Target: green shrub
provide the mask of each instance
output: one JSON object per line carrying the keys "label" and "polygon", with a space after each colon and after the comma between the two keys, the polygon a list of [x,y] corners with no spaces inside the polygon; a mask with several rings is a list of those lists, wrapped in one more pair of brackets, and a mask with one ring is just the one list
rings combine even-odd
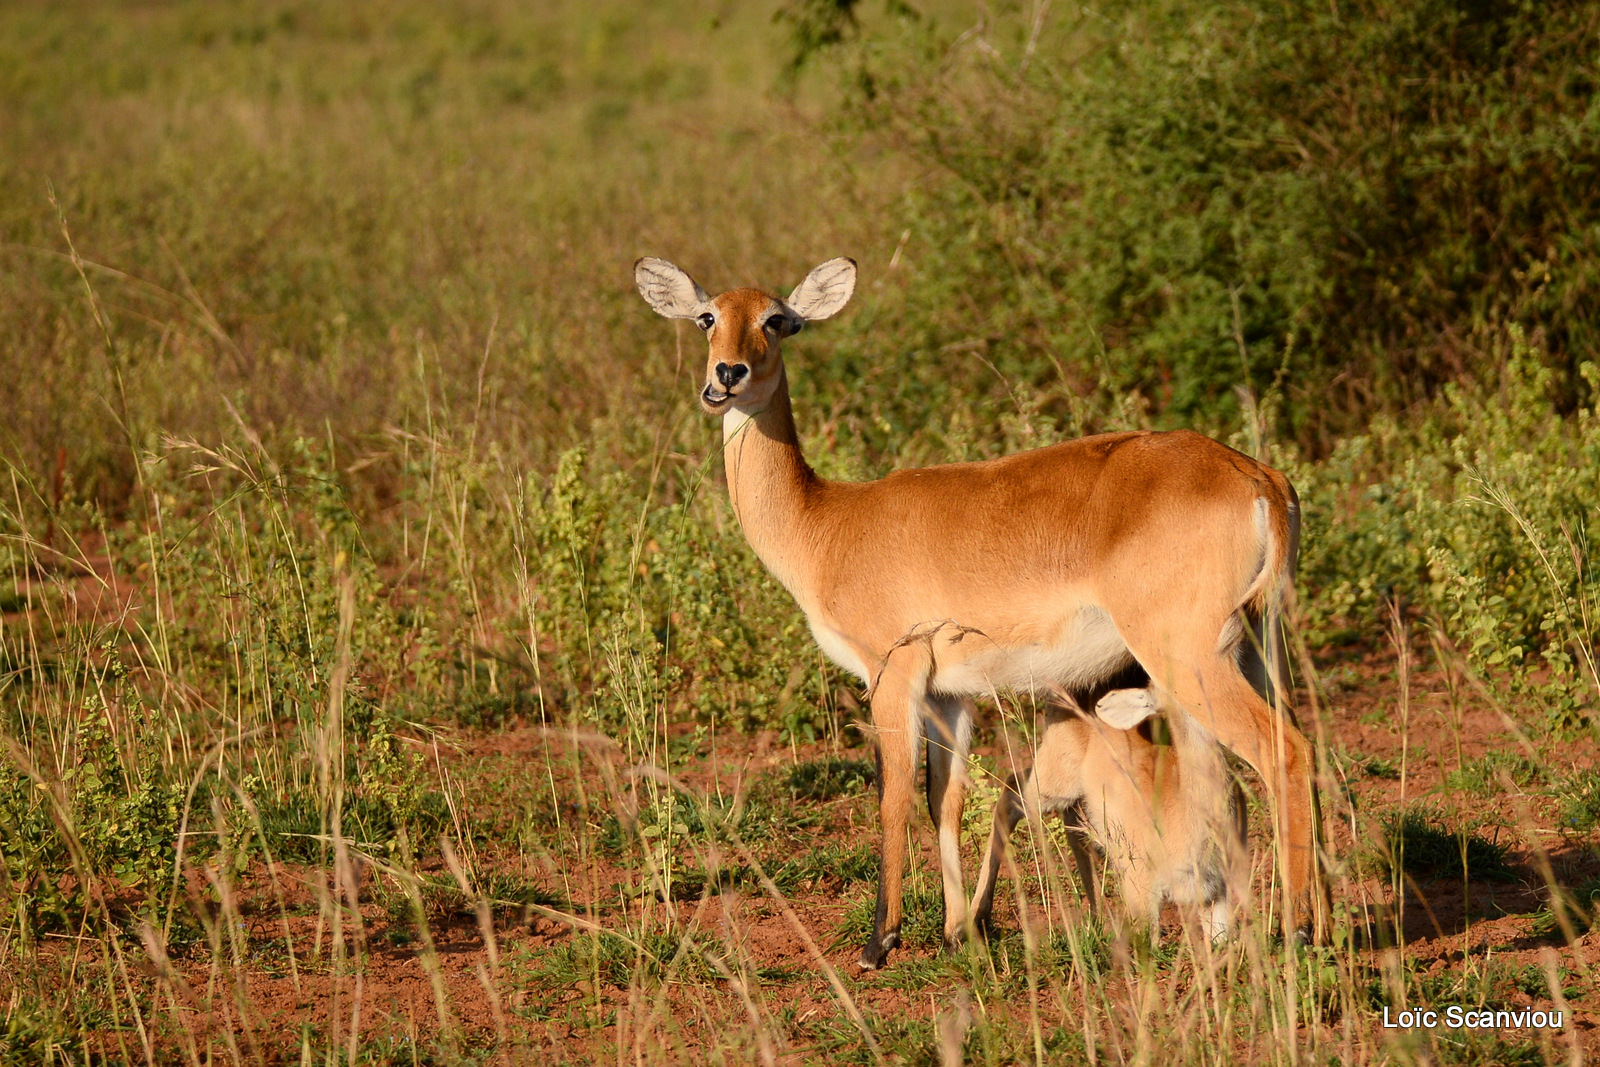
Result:
{"label": "green shrub", "polygon": [[1133,389],[1173,419],[1211,421],[1235,412],[1235,385],[1285,385],[1291,424],[1302,441],[1362,425],[1376,405],[1417,399],[1462,374],[1494,367],[1474,338],[1486,324],[1522,323],[1542,331],[1565,407],[1585,392],[1576,365],[1599,341],[1596,221],[1600,219],[1600,119],[1589,106],[1599,29],[1582,4],[1484,5],[1438,0],[1396,8],[1373,3],[1320,5],[1281,0],[1171,0],[1052,10],[1042,22],[1026,4],[998,4],[976,27],[917,17],[903,4],[854,26],[859,0],[803,0],[788,6],[799,48],[825,52],[854,88],[837,112],[847,140],[864,134],[910,153],[936,176],[907,191],[897,220],[909,229],[908,321],[894,324],[928,350],[971,340],[1006,377],[1038,385],[1062,369],[1080,385]]}
{"label": "green shrub", "polygon": [[[1599,229],[1600,115],[1587,106],[1600,27],[1573,5],[1483,7],[1445,0],[1407,7],[1181,0],[1051,12],[1042,22],[1025,5],[1000,5],[976,26],[943,24],[905,8],[800,0],[785,7],[799,58],[847,71],[852,88],[836,112],[837,135],[909,153],[929,175],[899,201],[905,257],[895,296],[855,323],[894,344],[869,364],[846,338],[811,387],[823,390],[870,375],[875,425],[860,434],[867,456],[898,448],[898,461],[966,459],[1116,425],[1184,424],[1223,434],[1245,420],[1242,448],[1278,434],[1292,442],[1272,457],[1293,476],[1305,506],[1301,597],[1312,644],[1384,631],[1390,601],[1437,620],[1473,666],[1563,734],[1584,725],[1600,694],[1595,648],[1600,602],[1588,524],[1600,510],[1600,423],[1595,416]],[[947,426],[923,431],[926,412],[951,410]]]}
{"label": "green shrub", "polygon": [[[59,775],[50,751],[42,745],[33,758],[19,761],[13,754],[0,761],[0,883],[11,891],[2,906],[37,929],[57,931],[122,916],[146,894],[159,893],[171,879],[185,803],[184,791],[171,781],[162,760],[158,735],[150,729],[160,711],[145,706],[116,651],[104,648],[106,695],[117,708],[114,712],[103,696],[90,696],[62,749]],[[120,721],[123,731],[113,732],[112,723]],[[203,842],[194,852],[206,852]]]}
{"label": "green shrub", "polygon": [[[1552,374],[1519,334],[1504,345],[1502,371],[1480,384],[1452,385],[1435,405],[1407,428],[1379,422],[1368,435],[1346,439],[1324,464],[1288,464],[1301,493],[1305,517],[1301,571],[1305,617],[1314,643],[1349,627],[1370,633],[1382,630],[1385,603],[1391,599],[1430,611],[1471,662],[1511,695],[1544,708],[1551,727],[1565,732],[1583,724],[1600,691],[1594,648],[1600,627],[1600,571],[1589,549],[1589,524],[1600,511],[1600,420],[1589,406],[1564,419],[1551,407]],[[1597,378],[1594,364],[1584,364],[1585,381]]]}

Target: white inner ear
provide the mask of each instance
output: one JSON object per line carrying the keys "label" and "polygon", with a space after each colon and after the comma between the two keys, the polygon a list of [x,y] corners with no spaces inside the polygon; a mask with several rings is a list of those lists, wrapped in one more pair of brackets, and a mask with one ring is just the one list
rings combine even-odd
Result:
{"label": "white inner ear", "polygon": [[788,297],[786,304],[803,319],[813,321],[829,318],[843,308],[853,294],[857,271],[856,262],[842,257],[830,260],[813,269]]}
{"label": "white inner ear", "polygon": [[1156,714],[1158,709],[1149,689],[1124,689],[1110,691],[1098,701],[1095,707],[1095,714],[1106,724],[1114,729],[1125,730],[1133,729],[1146,719]]}
{"label": "white inner ear", "polygon": [[671,318],[693,318],[712,299],[688,274],[671,262],[646,256],[635,263],[635,281],[640,294],[658,314]]}

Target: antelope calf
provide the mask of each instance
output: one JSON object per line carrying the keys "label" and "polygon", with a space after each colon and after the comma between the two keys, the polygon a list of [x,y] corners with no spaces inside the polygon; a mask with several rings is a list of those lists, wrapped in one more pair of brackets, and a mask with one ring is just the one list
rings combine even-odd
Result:
{"label": "antelope calf", "polygon": [[1194,737],[1182,718],[1174,717],[1166,744],[1152,736],[1161,724],[1152,695],[1145,690],[1119,690],[1106,695],[1091,714],[1072,704],[1051,703],[1031,770],[1019,779],[1014,775],[996,805],[993,828],[970,913],[979,929],[989,926],[997,879],[1010,835],[1022,817],[1037,829],[1043,814],[1058,811],[1068,820],[1070,845],[1092,914],[1099,911],[1097,878],[1083,837],[1097,843],[1115,874],[1127,909],[1156,928],[1163,900],[1199,908],[1203,927],[1213,940],[1226,934],[1249,876],[1243,791],[1231,777],[1221,749],[1208,739]]}
{"label": "antelope calf", "polygon": [[871,483],[838,482],[818,477],[802,456],[781,349],[785,340],[841,310],[854,292],[856,264],[840,257],[817,266],[786,298],[748,287],[711,296],[678,266],[647,257],[635,263],[636,288],[657,313],[695,323],[709,343],[699,406],[721,420],[727,486],[733,510],[753,551],[795,598],[824,654],[866,683],[880,767],[880,881],[873,933],[858,962],[877,969],[898,942],[916,766],[926,751],[929,804],[937,827],[947,942],[958,941],[966,922],[959,839],[975,698],[1003,689],[1024,692],[1090,688],[1138,664],[1194,737],[1219,741],[1256,769],[1274,805],[1289,928],[1297,929],[1309,916],[1315,872],[1310,746],[1302,734],[1250,686],[1237,656],[1246,631],[1276,610],[1291,578],[1298,537],[1298,503],[1283,474],[1192,431],[1109,433],[987,461],[899,471]]}

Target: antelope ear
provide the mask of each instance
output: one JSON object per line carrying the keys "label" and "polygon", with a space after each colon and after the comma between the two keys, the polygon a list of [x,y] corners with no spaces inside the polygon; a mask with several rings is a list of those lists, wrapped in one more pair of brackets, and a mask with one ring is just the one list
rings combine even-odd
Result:
{"label": "antelope ear", "polygon": [[646,257],[637,260],[634,266],[635,281],[640,294],[658,314],[670,318],[692,318],[712,299],[684,270],[669,262],[658,258]]}
{"label": "antelope ear", "polygon": [[858,267],[853,259],[840,257],[830,260],[813,269],[791,293],[785,302],[801,319],[810,321],[827,319],[842,309],[852,296]]}
{"label": "antelope ear", "polygon": [[1109,692],[1098,701],[1094,710],[1097,717],[1108,726],[1120,730],[1130,730],[1158,712],[1158,708],[1148,689],[1122,689]]}

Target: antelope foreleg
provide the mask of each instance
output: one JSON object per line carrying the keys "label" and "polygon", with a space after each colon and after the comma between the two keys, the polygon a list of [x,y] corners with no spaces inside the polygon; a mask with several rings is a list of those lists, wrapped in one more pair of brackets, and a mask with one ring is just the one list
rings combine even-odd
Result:
{"label": "antelope foreleg", "polygon": [[909,825],[912,813],[917,749],[921,725],[915,713],[909,684],[903,677],[886,671],[874,688],[871,709],[877,740],[879,803],[882,832],[878,892],[873,931],[857,962],[865,970],[875,970],[883,966],[889,952],[900,943],[903,880],[907,862]]}
{"label": "antelope foreleg", "polygon": [[927,722],[928,802],[937,835],[942,887],[944,944],[948,949],[959,945],[963,937],[967,914],[961,867],[960,844],[965,795],[968,784],[966,762],[971,740],[973,709],[971,702],[961,698],[940,695],[930,698],[932,714]]}

